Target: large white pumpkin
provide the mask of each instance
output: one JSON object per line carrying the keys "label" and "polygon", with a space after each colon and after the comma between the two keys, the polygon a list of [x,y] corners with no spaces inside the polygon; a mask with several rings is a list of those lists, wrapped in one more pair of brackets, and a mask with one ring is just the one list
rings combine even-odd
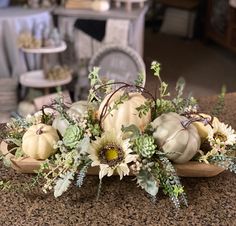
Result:
{"label": "large white pumpkin", "polygon": [[188,120],[186,117],[178,115],[179,114],[171,112],[169,113],[163,114],[154,120],[151,124],[152,128],[154,129],[153,136],[157,144],[161,148],[168,158],[174,162],[179,163],[183,163],[188,161],[192,159],[195,154],[196,154],[200,147],[200,138],[197,129],[191,124],[186,127],[183,126],[183,123],[187,122]]}
{"label": "large white pumpkin", "polygon": [[[147,100],[146,98],[141,95],[141,93],[134,92],[129,93],[129,98],[122,103],[118,105],[117,109],[113,109],[113,107],[116,101],[118,101],[123,94],[123,92],[119,91],[114,94],[112,93],[106,96],[99,107],[98,113],[97,115],[99,120],[106,103],[113,110],[109,113],[103,118],[102,119],[101,125],[104,131],[112,131],[112,130],[120,134],[122,125],[124,126],[128,126],[132,124],[136,125],[142,132],[146,126],[151,120],[151,111],[148,111],[146,115],[142,115],[142,117],[139,117],[139,113],[137,109],[135,108],[137,108],[144,104]],[[109,103],[106,102],[109,100]],[[112,97],[110,96],[113,95]]]}

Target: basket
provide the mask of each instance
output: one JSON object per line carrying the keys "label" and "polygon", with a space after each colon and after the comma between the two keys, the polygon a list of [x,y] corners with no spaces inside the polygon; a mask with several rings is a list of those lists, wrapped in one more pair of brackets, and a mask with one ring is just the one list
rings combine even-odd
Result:
{"label": "basket", "polygon": [[[212,177],[217,175],[224,171],[224,169],[220,167],[208,164],[196,162],[197,161],[189,161],[189,162],[181,164],[174,164],[174,166],[176,170],[178,176],[183,177]],[[44,162],[28,157],[23,157],[16,159],[15,156],[8,151],[8,145],[6,142],[2,141],[0,145],[0,150],[2,153],[8,159],[12,162],[11,167],[17,171],[17,172],[24,173],[33,173],[40,168],[40,165]],[[98,175],[99,171],[99,167],[91,167],[88,171],[88,175]],[[129,176],[133,176],[132,172]]]}

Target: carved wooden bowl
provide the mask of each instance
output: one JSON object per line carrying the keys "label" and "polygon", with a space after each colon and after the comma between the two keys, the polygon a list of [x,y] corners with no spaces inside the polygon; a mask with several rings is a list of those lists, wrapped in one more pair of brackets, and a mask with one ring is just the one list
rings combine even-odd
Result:
{"label": "carved wooden bowl", "polygon": [[[196,162],[197,161],[189,161],[189,162],[182,164],[174,164],[174,166],[177,172],[177,175],[181,177],[210,177],[215,176],[219,174],[224,171],[224,169],[220,167],[208,164]],[[21,173],[35,173],[36,170],[38,170],[43,161],[36,160],[32,158],[28,157],[23,157],[16,159],[14,155],[10,153],[9,154],[8,145],[6,142],[2,141],[0,147],[2,154],[12,162],[11,167],[17,171]],[[88,170],[88,175],[98,175],[99,169],[98,167],[93,167]]]}

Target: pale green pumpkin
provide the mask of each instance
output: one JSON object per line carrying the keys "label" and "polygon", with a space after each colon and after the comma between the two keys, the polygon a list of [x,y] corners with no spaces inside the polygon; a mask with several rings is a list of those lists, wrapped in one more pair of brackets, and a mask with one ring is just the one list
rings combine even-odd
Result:
{"label": "pale green pumpkin", "polygon": [[161,148],[168,158],[174,162],[179,163],[184,163],[192,159],[195,154],[196,154],[200,147],[200,138],[197,130],[194,126],[190,124],[185,127],[184,124],[188,122],[188,120],[186,117],[178,115],[179,114],[171,112],[169,113],[163,114],[152,122],[151,121],[151,125],[154,131],[153,136],[155,140],[157,145]]}

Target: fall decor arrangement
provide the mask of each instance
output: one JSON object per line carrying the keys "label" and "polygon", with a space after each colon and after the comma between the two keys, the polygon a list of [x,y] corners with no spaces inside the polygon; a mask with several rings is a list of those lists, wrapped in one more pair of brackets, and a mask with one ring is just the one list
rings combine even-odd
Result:
{"label": "fall decor arrangement", "polygon": [[212,115],[206,114],[200,111],[196,99],[191,96],[183,97],[184,79],[178,81],[176,87],[176,96],[172,97],[168,91],[168,86],[160,77],[160,64],[153,61],[151,68],[160,83],[158,97],[154,97],[150,92],[143,87],[142,74],[133,85],[124,82],[104,81],[99,78],[99,69],[95,68],[90,72],[89,77],[91,84],[87,101],[79,101],[70,105],[63,101],[63,97],[59,94],[50,106],[43,107],[41,111],[23,118],[17,117],[7,123],[1,135],[2,142],[1,146],[2,158],[6,164],[21,172],[35,173],[33,183],[41,185],[44,192],[53,190],[55,198],[61,196],[72,184],[80,188],[87,175],[98,175],[100,183],[98,185],[97,198],[99,197],[102,187],[102,181],[108,176],[117,175],[121,179],[125,176],[132,176],[140,187],[146,191],[154,201],[160,189],[169,197],[176,207],[187,206],[187,197],[180,180],[180,176],[205,177],[214,176],[225,170],[229,170],[236,173],[236,133],[230,126],[223,123],[217,118],[224,103],[224,91],[220,94]]}

